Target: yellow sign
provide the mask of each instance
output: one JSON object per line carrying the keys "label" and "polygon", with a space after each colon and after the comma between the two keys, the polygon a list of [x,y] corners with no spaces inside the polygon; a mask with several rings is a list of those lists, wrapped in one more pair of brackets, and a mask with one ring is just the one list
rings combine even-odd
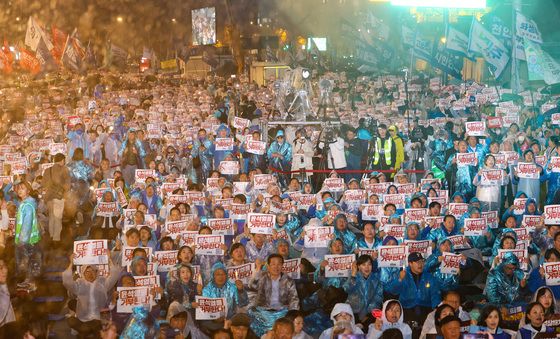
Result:
{"label": "yellow sign", "polygon": [[161,68],[164,69],[173,69],[177,67],[177,64],[176,59],[168,59],[170,60],[161,61]]}

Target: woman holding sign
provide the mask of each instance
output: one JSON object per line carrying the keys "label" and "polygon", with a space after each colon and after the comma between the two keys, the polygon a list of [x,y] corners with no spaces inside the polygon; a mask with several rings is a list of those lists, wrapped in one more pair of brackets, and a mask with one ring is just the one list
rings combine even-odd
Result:
{"label": "woman holding sign", "polygon": [[541,182],[545,182],[547,178],[546,173],[540,165],[536,164],[533,151],[529,149],[523,153],[523,162],[519,162],[517,167],[514,171],[514,181],[518,186],[518,190],[525,192],[528,197],[535,199],[538,206],[539,204]]}
{"label": "woman holding sign", "polygon": [[347,302],[351,305],[357,320],[366,328],[373,320],[370,313],[371,310],[381,307],[383,299],[383,286],[378,277],[373,271],[373,261],[370,255],[361,255],[352,265],[352,272],[350,277],[344,285],[344,289],[348,294]]}
{"label": "woman holding sign", "polygon": [[476,196],[481,202],[483,212],[484,211],[499,211],[502,205],[501,196],[501,186],[506,185],[508,180],[504,170],[498,169],[495,168],[495,157],[489,153],[484,159],[484,164],[474,178],[473,183],[477,187]]}

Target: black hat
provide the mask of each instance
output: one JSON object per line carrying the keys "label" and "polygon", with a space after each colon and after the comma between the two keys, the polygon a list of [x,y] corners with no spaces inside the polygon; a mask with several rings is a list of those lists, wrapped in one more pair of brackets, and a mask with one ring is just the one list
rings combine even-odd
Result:
{"label": "black hat", "polygon": [[231,321],[231,326],[240,326],[249,327],[251,323],[251,319],[250,318],[247,314],[241,313],[237,313],[230,319]]}
{"label": "black hat", "polygon": [[421,253],[417,252],[413,252],[408,255],[408,262],[414,262],[422,260],[424,260],[424,259]]}

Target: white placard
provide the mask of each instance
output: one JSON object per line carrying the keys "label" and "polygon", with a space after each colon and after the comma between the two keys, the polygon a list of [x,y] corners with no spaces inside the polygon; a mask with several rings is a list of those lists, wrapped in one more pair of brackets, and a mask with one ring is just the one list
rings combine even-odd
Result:
{"label": "white placard", "polygon": [[272,234],[272,230],[276,222],[276,215],[270,214],[252,213],[247,214],[247,226],[250,232],[254,234],[265,234],[267,235]]}
{"label": "white placard", "polygon": [[93,265],[108,264],[108,259],[107,252],[108,248],[107,244],[107,240],[84,240],[82,241],[74,241],[73,252],[74,255],[73,262],[74,265]]}
{"label": "white placard", "polygon": [[379,267],[401,267],[405,266],[406,262],[406,258],[407,252],[406,246],[400,245],[402,246],[380,246],[378,249],[378,261]]}
{"label": "white placard", "polygon": [[214,255],[223,256],[224,252],[221,245],[225,244],[223,235],[203,235],[199,234],[195,236],[195,255]]}
{"label": "white placard", "polygon": [[324,248],[328,247],[328,243],[329,243],[334,233],[334,227],[326,226],[312,227],[314,226],[307,226],[303,228],[305,232],[304,243],[304,247],[311,248]]}
{"label": "white placard", "polygon": [[325,255],[325,259],[328,263],[325,269],[325,277],[329,278],[336,277],[350,277],[351,272],[352,268],[352,264],[355,260],[355,254],[349,254],[347,255]]}
{"label": "white placard", "polygon": [[195,300],[198,305],[195,312],[195,316],[196,320],[213,320],[225,317],[227,314],[227,304],[225,298],[209,298],[200,296],[196,296]]}

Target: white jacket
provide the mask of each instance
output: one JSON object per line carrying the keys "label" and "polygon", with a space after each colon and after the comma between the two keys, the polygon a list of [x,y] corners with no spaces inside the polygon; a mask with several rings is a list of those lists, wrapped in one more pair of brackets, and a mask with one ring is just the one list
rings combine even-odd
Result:
{"label": "white jacket", "polygon": [[367,339],[376,339],[380,338],[384,331],[388,329],[395,328],[400,330],[402,334],[404,339],[412,339],[412,331],[408,324],[403,322],[404,317],[404,313],[401,304],[401,312],[400,317],[397,323],[390,323],[386,318],[386,308],[389,302],[395,301],[400,304],[397,300],[392,299],[384,302],[382,310],[382,327],[380,331],[375,328],[375,324],[370,324],[368,332]]}
{"label": "white jacket", "polygon": [[[337,137],[337,141],[328,145],[329,146],[329,150],[327,154],[328,160],[328,169],[341,169],[347,167],[347,164],[344,149],[344,139]],[[320,143],[318,147],[322,148],[324,147],[324,143]],[[334,167],[332,166],[334,161]]]}

